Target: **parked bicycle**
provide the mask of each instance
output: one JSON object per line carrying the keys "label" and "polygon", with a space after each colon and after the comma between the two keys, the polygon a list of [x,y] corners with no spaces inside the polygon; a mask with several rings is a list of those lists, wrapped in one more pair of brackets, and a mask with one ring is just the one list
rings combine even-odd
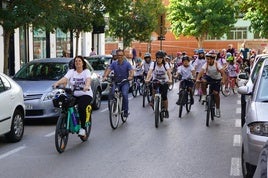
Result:
{"label": "parked bicycle", "polygon": [[[123,102],[123,98],[122,93],[119,88],[123,83],[128,82],[128,80],[126,79],[124,79],[120,82],[116,82],[111,80],[107,80],[109,84],[110,88],[110,92],[109,96],[108,101],[109,114],[110,124],[113,129],[115,129],[118,127],[119,123],[119,117],[121,117],[122,122],[125,123],[127,119],[127,117],[124,117],[124,111],[122,110]],[[114,87],[114,93],[112,93],[112,89],[114,85],[115,89]]]}
{"label": "parked bicycle", "polygon": [[[56,125],[55,136],[55,145],[58,152],[60,153],[64,152],[68,142],[69,134],[70,133],[74,134],[75,132],[77,135],[81,127],[78,110],[76,102],[76,98],[73,95],[73,91],[69,88],[58,88],[57,94],[56,94],[54,100],[53,98],[53,103],[54,107],[59,108],[60,108],[61,112]],[[91,114],[92,108],[90,104],[87,108],[86,113],[86,120],[85,127],[86,135],[84,136],[79,136],[80,138],[83,142],[88,140],[91,130],[92,123]]]}
{"label": "parked bicycle", "polygon": [[133,97],[136,97],[139,91],[140,96],[141,95],[143,95],[143,90],[144,80],[140,78],[135,76],[133,81],[132,84],[131,89]]}
{"label": "parked bicycle", "polygon": [[166,118],[166,111],[164,107],[162,99],[160,90],[160,86],[165,84],[168,82],[157,80],[153,80],[152,83],[155,89],[154,101],[153,110],[154,108],[155,118],[155,127],[158,128],[159,122],[160,119],[160,122],[163,122],[163,118]]}
{"label": "parked bicycle", "polygon": [[191,109],[191,107],[193,103],[193,98],[192,94],[189,89],[185,84],[186,81],[193,82],[193,80],[192,79],[189,79],[185,80],[181,80],[181,84],[179,93],[178,94],[179,96],[177,105],[178,103],[179,107],[179,117],[181,118],[182,113],[183,109],[184,105],[188,114],[189,113]]}

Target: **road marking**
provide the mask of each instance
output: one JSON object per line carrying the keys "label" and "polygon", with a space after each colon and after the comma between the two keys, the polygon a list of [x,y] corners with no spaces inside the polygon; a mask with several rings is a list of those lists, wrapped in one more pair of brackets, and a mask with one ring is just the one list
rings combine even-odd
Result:
{"label": "road marking", "polygon": [[241,160],[242,159],[233,157],[231,160],[231,165],[230,176],[238,176],[242,175],[241,172]]}
{"label": "road marking", "polygon": [[237,107],[239,108],[236,108],[236,114],[241,114],[241,107]]}
{"label": "road marking", "polygon": [[235,127],[240,128],[241,126],[241,119],[236,119],[235,122]]}
{"label": "road marking", "polygon": [[237,100],[237,104],[241,105],[241,100]]}
{"label": "road marking", "polygon": [[108,108],[106,108],[102,110],[99,112],[104,112],[108,110]]}
{"label": "road marking", "polygon": [[241,145],[241,135],[234,135],[233,138],[233,146],[236,147],[240,147]]}
{"label": "road marking", "polygon": [[45,135],[45,137],[49,137],[55,135],[55,132],[54,131],[50,133]]}
{"label": "road marking", "polygon": [[7,152],[8,153],[3,153],[5,154],[0,155],[0,159],[2,159],[8,156],[16,153],[25,148],[27,147],[25,146],[21,146],[17,148]]}

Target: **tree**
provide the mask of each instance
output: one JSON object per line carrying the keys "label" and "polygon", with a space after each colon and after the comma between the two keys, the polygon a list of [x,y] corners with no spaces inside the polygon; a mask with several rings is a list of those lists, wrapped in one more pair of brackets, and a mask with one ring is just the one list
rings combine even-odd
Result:
{"label": "tree", "polygon": [[260,37],[267,38],[268,38],[268,20],[267,22],[268,16],[268,1],[260,0],[240,0],[239,3],[243,14],[244,13],[245,14],[244,19],[249,20],[251,21],[250,30],[254,32],[254,33],[258,33]]}
{"label": "tree", "polygon": [[125,0],[119,4],[117,9],[109,14],[110,18],[109,25],[110,23],[109,35],[115,37],[119,38],[123,40],[123,48],[130,46],[131,42],[135,40],[142,41],[149,41],[151,34],[154,30],[157,24],[157,19],[158,15],[157,14],[163,11],[164,7],[161,0],[138,0],[134,1],[130,0]]}
{"label": "tree", "polygon": [[203,41],[209,36],[218,38],[223,36],[227,32],[231,29],[236,21],[235,16],[236,9],[235,0],[197,0],[199,1],[193,0],[170,0],[170,3],[168,7],[168,14],[167,18],[171,24],[171,29],[174,34],[178,37],[181,35],[187,36],[191,36],[195,37],[198,42],[198,46],[199,48],[203,47]]}

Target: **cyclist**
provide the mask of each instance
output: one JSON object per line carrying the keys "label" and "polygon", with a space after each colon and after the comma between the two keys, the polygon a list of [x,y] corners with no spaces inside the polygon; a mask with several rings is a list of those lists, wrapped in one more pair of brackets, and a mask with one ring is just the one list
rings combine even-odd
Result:
{"label": "cyclist", "polygon": [[144,74],[144,69],[142,67],[142,60],[141,58],[137,58],[136,63],[136,65],[134,71],[134,81],[137,81],[139,78],[140,82],[143,82],[144,81],[144,77],[143,72]]}
{"label": "cyclist", "polygon": [[227,73],[227,78],[231,79],[229,80],[232,81],[232,86],[233,88],[236,82],[236,79],[239,72],[239,67],[238,65],[234,63],[234,58],[233,56],[229,56],[231,57],[227,58],[228,65],[226,69]]}
{"label": "cyclist", "polygon": [[65,86],[69,83],[74,90],[74,96],[78,99],[76,99],[78,106],[78,110],[80,118],[81,124],[81,129],[80,129],[78,134],[81,136],[85,136],[86,135],[85,128],[86,114],[86,110],[87,106],[91,103],[93,97],[93,93],[90,85],[91,83],[91,73],[89,69],[88,69],[85,61],[83,57],[81,56],[76,56],[74,59],[73,65],[73,69],[68,70],[64,77],[59,80],[53,84],[54,89],[55,88],[60,85],[64,85]]}
{"label": "cyclist", "polygon": [[[196,60],[195,61],[194,66],[196,73],[196,77],[200,71],[201,71],[202,67],[206,62],[205,57],[205,53],[204,49],[200,48],[199,50],[198,48],[198,56]],[[200,84],[198,83],[196,83],[196,91],[193,92],[195,93],[193,94],[198,95],[198,91],[200,87]]]}
{"label": "cyclist", "polygon": [[[116,82],[120,82],[124,79],[132,80],[134,75],[134,71],[130,63],[125,59],[123,54],[124,54],[123,50],[119,49],[116,52],[117,57],[117,61],[112,63],[107,70],[104,75],[103,80],[107,80],[107,77],[112,70],[114,71],[114,78]],[[128,99],[128,94],[130,85],[129,82],[124,82],[119,88],[122,93],[123,97],[123,110],[124,112],[123,117],[128,117],[129,113],[128,112],[129,109],[128,104],[129,104]],[[113,90],[114,92],[114,87]]]}
{"label": "cyclist", "polygon": [[[155,79],[163,81],[170,83],[172,83],[172,77],[170,68],[168,64],[166,63],[165,62],[165,52],[161,50],[156,52],[156,61],[152,63],[151,62],[150,69],[148,72],[147,78],[146,78],[145,82],[149,82],[151,79],[151,77],[153,81]],[[167,95],[168,89],[168,85],[166,82],[165,84],[160,86],[161,97],[162,97],[165,113],[166,118],[170,117],[169,116],[168,107],[168,100]],[[154,89],[153,89],[152,93],[153,99],[155,93]],[[151,100],[151,107],[153,104],[153,100]],[[153,88],[155,88],[154,85]]]}
{"label": "cyclist", "polygon": [[[201,100],[204,101],[206,100],[206,92],[207,94],[206,87],[206,82],[212,82],[211,87],[213,91],[213,93],[215,97],[216,111],[215,115],[216,117],[220,117],[220,96],[219,94],[221,82],[223,85],[226,81],[226,77],[225,72],[222,66],[216,61],[216,57],[217,55],[213,49],[206,54],[206,58],[207,62],[203,65],[201,70],[198,75],[197,80],[197,82],[199,82],[204,73],[206,73],[205,74],[202,80],[203,82],[201,86],[203,95],[202,96]],[[215,82],[220,81],[217,83]]]}
{"label": "cyclist", "polygon": [[[144,79],[146,79],[148,73],[151,63],[153,63],[151,59],[151,54],[148,52],[146,52],[144,56],[144,59],[142,63],[142,67],[144,72]],[[149,86],[150,90],[150,97],[152,94],[152,89],[151,85]]]}
{"label": "cyclist", "polygon": [[[195,76],[195,72],[194,68],[190,63],[190,58],[187,56],[183,56],[182,59],[182,65],[180,66],[179,67],[177,71],[177,75],[179,75],[182,81],[180,83],[180,89],[183,86],[188,88],[189,91],[191,96],[191,104],[194,104],[194,101],[192,88],[194,84],[194,82],[188,79],[193,79]],[[175,103],[178,105],[180,104],[178,99],[178,101]]]}

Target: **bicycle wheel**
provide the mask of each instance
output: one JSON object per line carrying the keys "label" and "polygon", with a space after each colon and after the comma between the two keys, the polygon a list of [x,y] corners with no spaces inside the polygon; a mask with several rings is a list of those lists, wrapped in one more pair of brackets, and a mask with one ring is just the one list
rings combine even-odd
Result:
{"label": "bicycle wheel", "polygon": [[144,86],[143,88],[144,84],[145,83],[139,83],[139,88],[138,86],[139,92],[139,94],[142,95],[144,94]]}
{"label": "bicycle wheel", "polygon": [[179,94],[179,117],[180,119],[182,114],[183,108],[183,106],[185,103],[184,104],[185,98],[184,99],[185,95],[185,91],[183,90],[181,90]]}
{"label": "bicycle wheel", "polygon": [[220,89],[222,94],[226,97],[230,95],[230,86],[229,83],[227,88],[225,85],[221,85],[221,89]]}
{"label": "bicycle wheel", "polygon": [[138,88],[137,87],[137,83],[135,81],[132,85],[132,93],[133,97],[136,97],[137,96],[137,92]]}
{"label": "bicycle wheel", "polygon": [[110,124],[113,129],[116,129],[118,126],[119,122],[119,118],[121,114],[118,112],[117,99],[115,98],[112,100],[110,100],[110,105],[109,109],[110,108],[109,112]]}
{"label": "bicycle wheel", "polygon": [[206,113],[207,111],[206,116],[206,126],[209,127],[209,122],[211,114],[211,110],[212,112],[211,107],[211,96],[209,95],[207,96],[206,109]]}
{"label": "bicycle wheel", "polygon": [[154,101],[154,105],[155,119],[155,127],[158,128],[159,122],[160,113],[159,110],[159,99],[157,96]]}
{"label": "bicycle wheel", "polygon": [[58,152],[60,153],[64,152],[65,149],[67,145],[68,141],[69,131],[67,129],[67,115],[62,113],[59,117],[56,125],[55,136],[55,145]]}
{"label": "bicycle wheel", "polygon": [[186,92],[186,96],[187,94],[186,99],[186,111],[189,112],[190,112],[192,104],[191,103],[191,97],[190,93]]}
{"label": "bicycle wheel", "polygon": [[142,106],[145,107],[145,102],[147,95],[149,95],[147,92],[146,86],[144,84],[142,87],[144,92],[143,93],[143,102]]}
{"label": "bicycle wheel", "polygon": [[213,122],[215,115],[215,105],[214,96],[211,96],[210,108],[211,112],[210,110],[211,115],[211,119]]}
{"label": "bicycle wheel", "polygon": [[86,123],[86,129],[85,127],[86,132],[86,136],[79,136],[80,138],[83,142],[88,140],[91,130],[92,122],[92,118],[91,117],[92,117],[90,113],[90,119],[89,122]]}

